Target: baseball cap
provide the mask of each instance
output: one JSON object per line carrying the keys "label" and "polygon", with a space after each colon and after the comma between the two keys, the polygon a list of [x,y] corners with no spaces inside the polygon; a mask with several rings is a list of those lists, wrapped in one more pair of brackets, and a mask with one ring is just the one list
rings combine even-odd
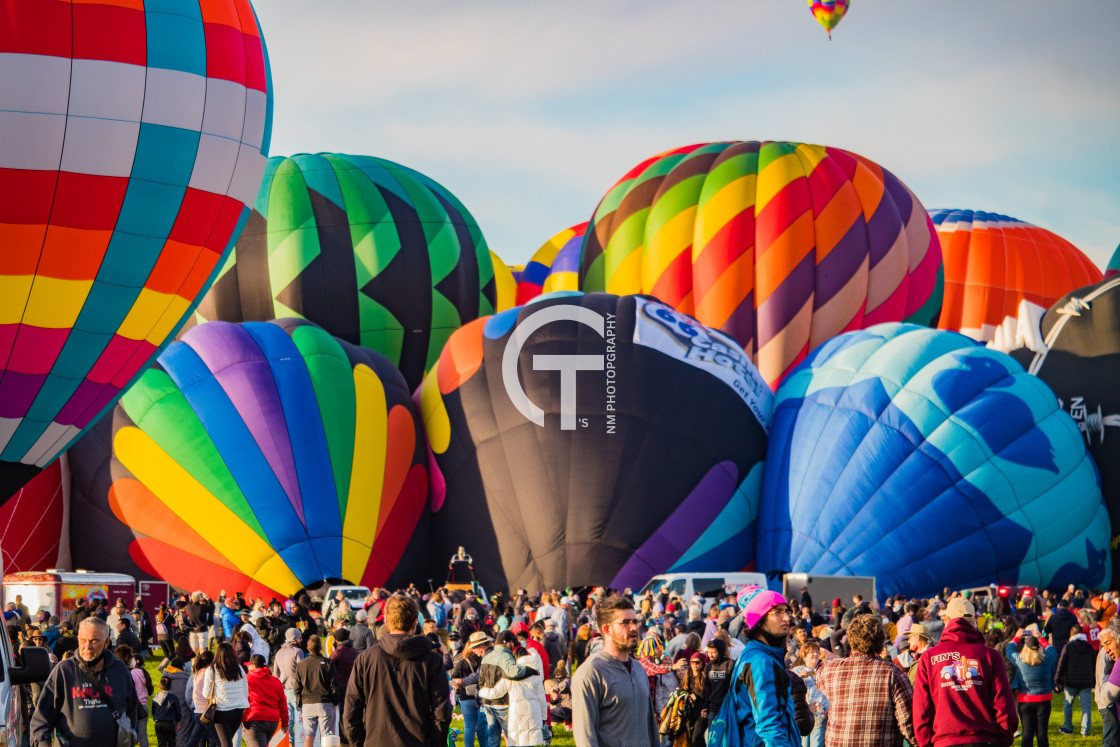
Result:
{"label": "baseball cap", "polygon": [[946,610],[946,615],[949,620],[964,618],[974,622],[975,618],[975,609],[972,603],[963,598],[958,597],[950,600]]}
{"label": "baseball cap", "polygon": [[296,628],[289,628],[285,633],[285,641],[290,643],[301,639],[302,635],[300,630]]}

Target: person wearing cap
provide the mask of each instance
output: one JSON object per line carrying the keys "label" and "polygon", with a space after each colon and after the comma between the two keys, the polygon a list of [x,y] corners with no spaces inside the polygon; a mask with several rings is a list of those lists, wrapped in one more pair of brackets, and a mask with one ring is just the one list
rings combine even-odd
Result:
{"label": "person wearing cap", "polygon": [[273,658],[271,670],[284,689],[287,702],[289,743],[294,747],[303,743],[304,736],[302,726],[302,719],[295,690],[295,672],[297,665],[306,657],[301,647],[302,635],[298,629],[290,628],[285,633],[285,642]]}
{"label": "person wearing cap", "polygon": [[[538,670],[518,664],[512,653],[519,645],[518,633],[508,630],[496,635],[494,648],[482,659],[479,675],[479,690],[492,687],[501,679],[522,680],[535,674],[539,674]],[[509,693],[493,698],[480,697],[481,710],[486,720],[490,747],[498,747],[503,732],[509,740]],[[527,636],[529,627],[521,623],[519,633]]]}
{"label": "person wearing cap", "polygon": [[907,672],[910,682],[914,684],[917,671],[917,666],[922,654],[934,644],[925,625],[921,623],[915,623],[910,626],[907,632],[906,647],[894,661],[900,668]]}
{"label": "person wearing cap", "polygon": [[985,644],[975,625],[975,608],[964,598],[953,598],[946,608],[947,624],[938,644],[925,650],[919,660],[914,685],[914,729],[918,747],[965,744],[1010,746],[1019,724],[1014,697],[1000,654]]}
{"label": "person wearing cap", "polygon": [[368,613],[363,609],[358,609],[355,614],[356,623],[350,627],[350,638],[356,651],[360,652],[365,650],[374,644],[374,636],[367,623],[368,617]]}
{"label": "person wearing cap", "polygon": [[480,747],[487,747],[489,740],[486,717],[480,717],[480,704],[477,697],[479,672],[482,664],[482,659],[493,640],[482,630],[470,635],[461,652],[455,659],[450,673],[464,721],[464,747],[475,747],[476,733]]}
{"label": "person wearing cap", "polygon": [[835,747],[902,747],[904,738],[909,743],[915,742],[912,715],[913,687],[904,673],[892,663],[879,658],[886,641],[886,633],[879,615],[856,613],[846,629],[852,654],[846,658],[832,658],[821,663],[815,674],[815,686],[829,702],[829,711],[826,743]]}
{"label": "person wearing cap", "polygon": [[708,744],[740,744],[744,747],[800,747],[803,736],[797,723],[796,706],[791,689],[792,681],[784,666],[785,648],[792,617],[790,606],[781,594],[756,586],[747,586],[737,594],[737,605],[742,612],[748,641],[736,662],[730,687],[719,714],[710,714]]}

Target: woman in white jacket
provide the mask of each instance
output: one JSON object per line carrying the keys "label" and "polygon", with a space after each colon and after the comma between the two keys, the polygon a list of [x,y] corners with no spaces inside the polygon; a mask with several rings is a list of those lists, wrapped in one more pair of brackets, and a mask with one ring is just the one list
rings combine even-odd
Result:
{"label": "woman in white jacket", "polygon": [[218,646],[213,665],[205,669],[203,683],[203,694],[214,703],[216,710],[213,723],[221,747],[234,747],[234,736],[240,727],[244,711],[249,707],[248,696],[248,683],[243,669],[237,660],[232,646],[228,643],[223,643]]}
{"label": "woman in white jacket", "polygon": [[[479,688],[479,696],[489,699],[498,698],[508,693],[509,701],[507,747],[538,747],[544,744],[544,729],[545,716],[548,712],[542,677],[539,673],[518,681],[503,678],[491,688]],[[513,653],[517,658],[517,663],[534,669],[538,666],[536,657],[531,656],[524,647],[520,647]]]}

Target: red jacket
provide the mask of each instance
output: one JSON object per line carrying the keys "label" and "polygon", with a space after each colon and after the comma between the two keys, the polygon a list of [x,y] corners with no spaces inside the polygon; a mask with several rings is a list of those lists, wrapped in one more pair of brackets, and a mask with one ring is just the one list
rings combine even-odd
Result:
{"label": "red jacket", "polygon": [[1016,704],[1000,654],[984,644],[981,634],[969,623],[961,618],[949,621],[938,644],[923,652],[919,660],[914,687],[913,713],[914,729],[918,747],[926,747],[988,742],[1010,746],[1018,726]]}
{"label": "red jacket", "polygon": [[245,710],[242,722],[255,721],[280,722],[281,728],[286,731],[288,727],[288,711],[286,695],[280,680],[272,675],[268,667],[254,669],[250,669],[247,675],[249,708]]}

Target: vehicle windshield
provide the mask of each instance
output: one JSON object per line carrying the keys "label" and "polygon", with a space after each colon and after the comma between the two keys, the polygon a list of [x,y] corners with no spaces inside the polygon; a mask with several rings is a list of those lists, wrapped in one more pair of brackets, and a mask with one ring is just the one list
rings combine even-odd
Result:
{"label": "vehicle windshield", "polygon": [[668,586],[671,593],[679,595],[684,593],[686,585],[686,579],[682,578],[675,579],[670,582],[665,577],[659,576],[652,579],[641,591],[638,595],[644,595],[647,591],[651,591],[656,595],[660,590],[662,586]]}

